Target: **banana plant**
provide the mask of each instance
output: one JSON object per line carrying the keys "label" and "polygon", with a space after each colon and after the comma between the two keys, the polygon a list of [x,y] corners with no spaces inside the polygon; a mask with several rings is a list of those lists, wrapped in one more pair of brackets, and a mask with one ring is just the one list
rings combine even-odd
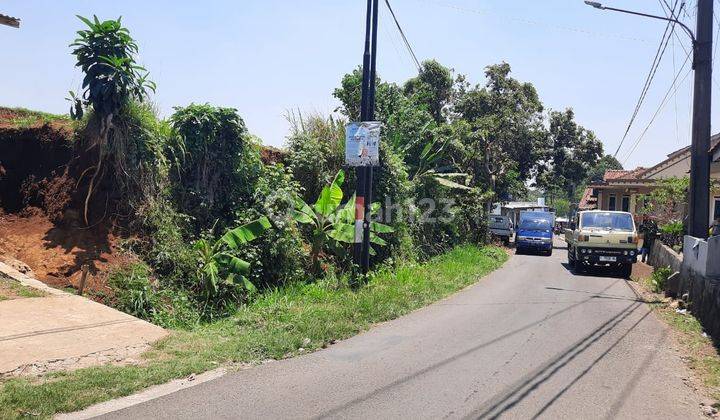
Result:
{"label": "banana plant", "polygon": [[231,250],[238,250],[242,245],[254,240],[260,236],[271,227],[269,220],[264,216],[258,219],[228,231],[213,244],[203,238],[194,242],[194,246],[199,258],[198,276],[201,280],[207,299],[217,294],[221,281],[226,284],[231,285],[241,284],[247,291],[254,292],[256,288],[245,275],[250,272],[250,263],[230,253]]}
{"label": "banana plant", "polygon": [[[316,202],[311,206],[298,197],[293,214],[293,218],[299,223],[312,226],[311,253],[312,268],[316,273],[320,270],[319,260],[320,254],[326,247],[330,246],[337,252],[341,251],[331,242],[354,243],[354,237],[355,195],[341,207],[343,197],[342,186],[345,176],[344,171],[340,170],[329,185],[323,188]],[[377,222],[371,222],[371,242],[381,246],[387,245],[385,241],[376,234],[381,233],[389,233],[394,231],[391,227]],[[373,207],[377,212],[380,203],[374,203]]]}

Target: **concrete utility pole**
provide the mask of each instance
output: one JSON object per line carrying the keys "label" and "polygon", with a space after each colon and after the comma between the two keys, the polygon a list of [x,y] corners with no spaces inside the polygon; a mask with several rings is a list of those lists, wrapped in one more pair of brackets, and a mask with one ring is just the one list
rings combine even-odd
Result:
{"label": "concrete utility pole", "polygon": [[694,82],[691,159],[689,198],[688,234],[695,237],[702,238],[708,238],[710,179],[710,158],[709,154],[711,133],[712,59],[713,0],[698,0],[696,41],[694,51]]}
{"label": "concrete utility pole", "polygon": [[[353,251],[355,263],[360,266],[362,274],[366,274],[369,269],[370,233],[370,215],[372,199],[373,166],[358,166],[356,173],[357,177],[356,190],[356,206],[355,213],[356,233]],[[367,0],[365,44],[363,59],[363,74],[360,118],[362,122],[373,121],[375,108],[375,92],[378,10],[378,0]]]}

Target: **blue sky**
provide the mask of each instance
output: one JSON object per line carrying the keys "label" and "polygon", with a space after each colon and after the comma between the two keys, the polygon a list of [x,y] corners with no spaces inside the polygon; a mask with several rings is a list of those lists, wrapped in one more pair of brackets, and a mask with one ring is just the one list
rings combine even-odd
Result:
{"label": "blue sky", "polygon": [[[7,0],[0,3],[0,13],[22,18],[21,30],[0,26],[3,62],[0,68],[0,104],[61,113],[67,112],[66,91],[79,89],[81,79],[68,46],[82,25],[75,14],[113,19],[121,15],[141,47],[140,62],[146,66],[159,87],[153,99],[163,117],[172,113],[172,107],[204,102],[237,108],[253,134],[258,135],[267,144],[282,146],[289,128],[284,116],[289,109],[328,114],[338,105],[331,95],[343,75],[362,62],[365,0],[259,0],[175,1]],[[534,83],[547,109],[573,108],[580,123],[597,134],[609,152],[614,152],[625,129],[665,27],[662,22],[592,9],[579,0],[390,0],[419,59],[433,58],[482,84],[485,65],[506,61],[511,64],[514,78]],[[668,48],[643,107],[618,157],[629,167],[654,164],[670,152],[689,143],[691,73],[657,117],[633,154],[624,158],[657,109],[686,55],[675,39]],[[415,74],[415,69],[384,6],[380,15],[378,73],[383,79],[401,83]],[[663,14],[658,1],[607,0],[606,5]],[[693,10],[687,18],[694,29]],[[713,112],[714,128],[719,120]],[[720,91],[716,82],[713,93]]]}

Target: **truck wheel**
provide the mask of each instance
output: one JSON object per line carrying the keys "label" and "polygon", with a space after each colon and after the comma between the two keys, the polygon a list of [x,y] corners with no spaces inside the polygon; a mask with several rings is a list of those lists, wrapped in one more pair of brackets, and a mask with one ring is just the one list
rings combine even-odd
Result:
{"label": "truck wheel", "polygon": [[620,266],[620,270],[621,277],[625,279],[629,279],[631,278],[632,270],[632,264],[630,263],[624,263]]}
{"label": "truck wheel", "polygon": [[547,252],[547,256],[552,256],[553,250],[551,247]]}
{"label": "truck wheel", "polygon": [[573,257],[571,248],[569,246],[568,248],[568,264],[573,270],[575,267],[575,262]]}

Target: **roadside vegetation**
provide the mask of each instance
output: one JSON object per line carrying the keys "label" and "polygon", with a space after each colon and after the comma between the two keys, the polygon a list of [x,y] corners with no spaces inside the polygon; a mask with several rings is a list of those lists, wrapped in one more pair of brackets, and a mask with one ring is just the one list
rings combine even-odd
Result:
{"label": "roadside vegetation", "polygon": [[133,315],[175,331],[146,355],[144,366],[103,367],[4,382],[0,391],[0,416],[66,412],[168,380],[229,363],[278,358],[309,351],[361,331],[375,322],[391,319],[461,289],[498,266],[507,258],[503,251],[488,245],[487,215],[493,202],[527,198],[539,189],[552,191],[559,204],[569,203],[578,186],[609,161],[594,133],[577,123],[572,109],[546,110],[533,84],[512,78],[508,62],[485,67],[485,84],[471,85],[466,78],[434,60],[423,61],[419,74],[400,85],[377,79],[377,119],[383,123],[379,165],[373,178],[371,275],[366,279],[359,278],[351,257],[353,227],[355,171],[344,167],[344,124],[359,119],[362,77],[359,67],[339,78],[340,85],[331,93],[341,104],[332,115],[288,113],[290,129],[284,151],[269,151],[249,131],[236,109],[208,104],[179,105],[167,119],[160,119],[151,104],[156,87],[149,72],[135,61],[141,49],[121,20],[80,19],[81,29],[70,48],[83,75],[82,91],[69,93],[73,133],[66,161],[52,164],[54,169],[18,186],[16,207],[36,206],[56,225],[115,234],[125,257],[105,274],[112,293],[103,301]]}
{"label": "roadside vegetation", "polygon": [[39,378],[19,378],[6,381],[0,389],[0,418],[8,419],[29,416],[45,418],[57,413],[78,410],[97,402],[130,394],[145,387],[222,366],[260,362],[267,359],[280,359],[316,350],[365,330],[375,323],[393,319],[451,294],[475,282],[482,276],[499,267],[507,258],[507,253],[500,248],[489,246],[481,248],[467,244],[421,264],[413,263],[376,270],[361,289],[349,288],[346,276],[330,276],[313,283],[297,283],[267,291],[229,317],[185,331],[177,331],[145,353],[143,363],[136,366],[104,366],[49,374]]}
{"label": "roadside vegetation", "polygon": [[36,297],[40,297],[45,296],[45,293],[33,288],[25,286],[11,279],[5,279],[0,275],[0,301],[12,299]]}

